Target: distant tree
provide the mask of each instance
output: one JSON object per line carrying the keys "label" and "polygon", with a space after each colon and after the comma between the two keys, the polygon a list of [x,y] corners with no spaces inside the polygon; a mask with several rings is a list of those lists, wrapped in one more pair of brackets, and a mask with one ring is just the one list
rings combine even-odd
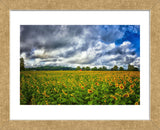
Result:
{"label": "distant tree", "polygon": [[20,71],[26,70],[25,69],[24,64],[24,60],[22,56],[20,59]]}
{"label": "distant tree", "polygon": [[117,71],[118,70],[118,66],[116,64],[113,68],[113,71]]}
{"label": "distant tree", "polygon": [[106,71],[107,69],[104,65],[102,69],[104,71]]}
{"label": "distant tree", "polygon": [[100,71],[102,71],[103,70],[101,66],[100,68],[97,69]]}
{"label": "distant tree", "polygon": [[134,70],[135,71],[139,71],[139,69],[135,67]]}
{"label": "distant tree", "polygon": [[128,67],[128,71],[134,71],[134,66],[129,64]]}
{"label": "distant tree", "polygon": [[84,67],[82,67],[82,70],[86,70],[86,68]]}
{"label": "distant tree", "polygon": [[87,65],[86,70],[89,71],[90,69],[89,65],[88,67]]}
{"label": "distant tree", "polygon": [[124,69],[125,68],[121,67],[120,66],[119,71],[124,71]]}
{"label": "distant tree", "polygon": [[77,66],[76,70],[80,70],[82,68],[79,66]]}
{"label": "distant tree", "polygon": [[113,68],[111,68],[111,71],[113,71]]}
{"label": "distant tree", "polygon": [[97,71],[97,67],[95,67],[90,70],[94,71]]}

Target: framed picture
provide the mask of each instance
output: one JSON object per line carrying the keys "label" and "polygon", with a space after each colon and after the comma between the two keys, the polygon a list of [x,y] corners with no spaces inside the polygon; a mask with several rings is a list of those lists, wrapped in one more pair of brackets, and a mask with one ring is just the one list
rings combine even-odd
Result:
{"label": "framed picture", "polygon": [[[130,2],[124,3],[111,3],[106,0],[103,4],[95,1],[93,5],[89,6],[83,2],[80,4],[72,2],[64,3],[51,2],[47,3],[41,2],[19,2],[16,4],[11,1],[1,2],[1,27],[3,31],[1,31],[2,54],[1,58],[2,62],[1,76],[2,81],[1,85],[2,91],[1,118],[1,129],[20,128],[44,128],[54,129],[52,128],[63,129],[65,124],[69,129],[73,129],[80,125],[84,128],[95,128],[104,129],[109,126],[111,130],[121,127],[122,129],[137,128],[141,129],[145,128],[156,129],[160,128],[158,116],[158,81],[156,77],[158,77],[158,60],[155,58],[158,57],[158,39],[159,35],[158,26],[158,3],[154,2],[145,2],[140,5],[138,0],[135,5]],[[40,3],[44,5],[39,8]],[[20,9],[27,9],[21,12]],[[100,8],[95,8],[98,4]],[[46,9],[50,11],[42,11]],[[151,19],[154,22],[150,23]]]}

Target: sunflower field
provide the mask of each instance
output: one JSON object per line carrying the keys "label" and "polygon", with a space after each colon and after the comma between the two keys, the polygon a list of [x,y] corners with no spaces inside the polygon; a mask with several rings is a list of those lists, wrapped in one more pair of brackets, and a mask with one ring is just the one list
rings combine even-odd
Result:
{"label": "sunflower field", "polygon": [[140,105],[140,71],[21,71],[20,74],[20,104],[23,105]]}

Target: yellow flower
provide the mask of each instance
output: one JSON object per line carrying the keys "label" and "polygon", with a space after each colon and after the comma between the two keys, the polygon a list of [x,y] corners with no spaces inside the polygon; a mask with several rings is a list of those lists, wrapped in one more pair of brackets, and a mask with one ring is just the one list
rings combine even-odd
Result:
{"label": "yellow flower", "polygon": [[135,102],[135,105],[139,105],[138,102]]}
{"label": "yellow flower", "polygon": [[90,89],[88,89],[88,93],[92,93],[93,91]]}
{"label": "yellow flower", "polygon": [[123,95],[123,97],[127,97],[128,98],[129,97],[129,93],[127,93]]}
{"label": "yellow flower", "polygon": [[92,84],[91,89],[95,90]]}
{"label": "yellow flower", "polygon": [[118,83],[116,83],[115,86],[118,87]]}
{"label": "yellow flower", "polygon": [[113,98],[116,100],[118,100],[117,97],[116,97],[112,95],[109,96]]}
{"label": "yellow flower", "polygon": [[126,85],[126,81],[124,81],[124,85]]}
{"label": "yellow flower", "polygon": [[120,84],[119,87],[122,91],[124,88],[123,84]]}
{"label": "yellow flower", "polygon": [[130,88],[133,88],[134,86],[134,84],[130,85]]}
{"label": "yellow flower", "polygon": [[131,95],[134,91],[135,90],[130,89],[130,93]]}
{"label": "yellow flower", "polygon": [[117,93],[114,94],[121,97],[121,95]]}
{"label": "yellow flower", "polygon": [[130,83],[132,83],[132,80],[129,80]]}
{"label": "yellow flower", "polygon": [[82,85],[81,89],[85,89],[84,88]]}
{"label": "yellow flower", "polygon": [[109,86],[112,86],[112,83],[110,81]]}
{"label": "yellow flower", "polygon": [[97,82],[96,81],[95,85],[99,86],[99,83]]}

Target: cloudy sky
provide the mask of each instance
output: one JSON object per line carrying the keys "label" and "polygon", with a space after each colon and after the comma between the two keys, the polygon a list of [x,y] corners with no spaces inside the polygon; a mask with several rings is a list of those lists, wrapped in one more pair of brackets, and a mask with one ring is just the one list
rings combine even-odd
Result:
{"label": "cloudy sky", "polygon": [[93,66],[99,67],[106,66],[108,69],[111,68],[115,65],[120,66],[127,68],[128,64],[131,64],[139,68],[140,66],[140,26],[136,25],[20,25],[20,56],[24,58],[25,62],[25,67],[33,67],[49,65],[56,66],[64,66],[75,67],[79,66],[83,67],[86,66],[95,67]]}

